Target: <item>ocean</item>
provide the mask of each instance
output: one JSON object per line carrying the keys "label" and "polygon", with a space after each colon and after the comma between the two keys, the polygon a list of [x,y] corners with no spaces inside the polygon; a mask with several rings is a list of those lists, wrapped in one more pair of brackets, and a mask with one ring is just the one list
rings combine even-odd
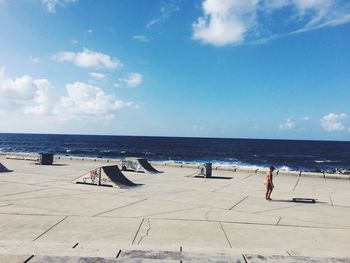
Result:
{"label": "ocean", "polygon": [[330,141],[275,140],[255,139],[196,138],[131,136],[72,135],[36,134],[18,134],[0,133],[0,152],[10,152],[33,153],[50,152],[56,155],[107,158],[136,157],[143,157],[153,161],[192,163],[212,162],[214,164],[246,167],[253,168],[265,168],[272,165],[279,169],[292,170],[317,171],[341,169],[350,169],[350,142]]}

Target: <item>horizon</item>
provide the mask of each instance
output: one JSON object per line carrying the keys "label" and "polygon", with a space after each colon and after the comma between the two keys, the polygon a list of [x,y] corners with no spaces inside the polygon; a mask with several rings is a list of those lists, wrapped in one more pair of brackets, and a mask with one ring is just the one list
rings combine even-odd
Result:
{"label": "horizon", "polygon": [[329,0],[244,0],[171,0],[153,1],[123,0],[119,1],[105,0],[97,3],[91,0],[40,0],[20,1],[0,0],[0,34],[2,38],[0,45],[0,115],[4,121],[0,123],[0,133],[165,137],[319,141],[350,141],[350,48],[350,2],[343,0],[335,1]]}
{"label": "horizon", "polygon": [[140,135],[114,134],[81,134],[75,133],[77,134],[51,133],[33,133],[9,132],[3,133],[5,132],[0,132],[0,136],[1,134],[10,135],[45,135],[68,136],[90,136],[113,137],[140,137],[159,138],[163,138],[196,139],[212,139],[235,140],[250,140],[283,141],[306,141],[313,142],[311,141],[318,142],[344,142],[349,143],[350,141],[342,140],[321,140],[301,139],[295,139],[273,138],[248,138],[240,137],[242,138],[235,137],[237,138],[231,137],[215,137],[183,136],[166,136],[158,135],[160,136],[150,135]]}

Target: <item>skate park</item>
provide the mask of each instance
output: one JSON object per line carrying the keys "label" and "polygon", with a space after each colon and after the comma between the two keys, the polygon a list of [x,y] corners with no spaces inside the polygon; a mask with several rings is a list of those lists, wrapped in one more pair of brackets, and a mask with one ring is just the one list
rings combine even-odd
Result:
{"label": "skate park", "polygon": [[[1,155],[0,163],[11,172],[0,172],[0,262],[67,262],[349,262],[350,220],[350,181],[348,177],[333,177],[325,175],[280,173],[275,176],[275,188],[271,201],[264,200],[264,172],[260,171],[213,167],[211,178],[193,176],[200,173],[200,167],[191,165],[167,164],[151,164],[162,173],[154,174],[118,170],[136,187],[105,187],[94,184],[77,184],[76,180],[98,169],[120,165],[121,161],[104,159],[55,157],[53,165],[34,165],[33,161],[8,159]],[[293,198],[312,199],[316,202],[294,202]],[[105,174],[115,173],[107,169]]]}

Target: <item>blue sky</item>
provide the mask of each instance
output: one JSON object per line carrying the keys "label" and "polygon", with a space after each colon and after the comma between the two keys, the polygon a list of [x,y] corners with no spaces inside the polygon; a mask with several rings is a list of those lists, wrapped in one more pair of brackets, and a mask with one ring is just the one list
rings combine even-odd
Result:
{"label": "blue sky", "polygon": [[205,137],[350,140],[350,1],[312,0],[165,0],[161,1],[145,0],[17,0],[0,0],[0,102],[0,132],[20,132],[176,136],[201,136]]}

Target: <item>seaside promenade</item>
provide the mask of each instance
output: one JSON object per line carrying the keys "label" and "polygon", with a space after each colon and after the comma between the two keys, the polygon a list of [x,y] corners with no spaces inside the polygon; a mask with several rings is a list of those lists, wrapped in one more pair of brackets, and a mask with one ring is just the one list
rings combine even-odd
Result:
{"label": "seaside promenade", "polygon": [[[213,179],[192,177],[198,170],[194,168],[172,167],[161,165],[155,167],[164,173],[156,174],[125,172],[126,177],[140,186],[132,188],[116,188],[74,184],[73,180],[99,166],[119,163],[111,160],[72,158],[56,158],[52,166],[34,165],[32,161],[6,159],[0,155],[0,162],[13,172],[0,173],[0,262],[198,262],[350,262],[350,181],[348,176],[336,179],[308,174],[297,175],[279,173],[274,179],[275,188],[270,202],[264,199],[264,174],[251,171],[238,171],[213,170]],[[293,198],[315,198],[317,203],[292,202]]]}

